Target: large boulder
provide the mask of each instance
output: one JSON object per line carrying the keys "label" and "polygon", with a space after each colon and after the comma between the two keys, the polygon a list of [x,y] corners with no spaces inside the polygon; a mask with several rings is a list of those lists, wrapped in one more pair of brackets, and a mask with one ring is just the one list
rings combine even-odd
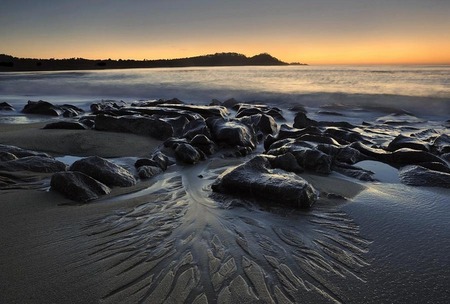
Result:
{"label": "large boulder", "polygon": [[140,166],[138,169],[138,174],[141,179],[148,179],[163,172],[161,168],[157,166]]}
{"label": "large boulder", "polygon": [[14,111],[14,107],[8,103],[6,102],[0,102],[0,111]]}
{"label": "large boulder", "polygon": [[115,117],[107,115],[97,115],[95,121],[95,129],[98,130],[103,131],[122,132],[153,137],[157,139],[163,140],[173,136],[173,128],[170,123],[158,118],[137,116],[123,116]]}
{"label": "large boulder", "polygon": [[56,173],[52,176],[50,186],[51,184],[51,190],[56,191],[62,194],[66,197],[72,200],[79,202],[87,202],[96,199],[100,196],[110,193],[109,187],[87,175],[81,172],[72,172],[62,172]]}
{"label": "large boulder", "polygon": [[52,158],[39,156],[27,156],[21,158],[0,162],[0,170],[11,171],[26,171],[48,173],[57,172],[66,170],[66,164],[63,163]]}
{"label": "large boulder", "polygon": [[72,117],[77,116],[84,112],[83,110],[75,106],[66,104],[62,105],[54,105],[49,102],[40,100],[38,101],[30,101],[26,104],[22,110],[22,113],[29,114],[35,114],[53,116],[59,116],[63,115],[65,117]]}
{"label": "large boulder", "polygon": [[242,123],[235,121],[226,121],[222,119],[208,119],[207,123],[211,131],[214,141],[220,144],[225,144],[234,147],[238,146],[243,147],[247,147],[251,149],[255,148],[257,143],[256,140],[256,136],[254,130],[250,127]]}
{"label": "large boulder", "polygon": [[413,137],[405,136],[401,134],[400,134],[391,141],[387,147],[388,152],[389,151],[395,151],[399,149],[406,148],[417,150],[425,151],[429,151],[429,145],[425,142],[424,142],[417,138]]}
{"label": "large boulder", "polygon": [[107,185],[111,187],[114,186],[126,187],[136,184],[136,180],[130,172],[124,168],[113,163],[103,158],[96,156],[92,156],[77,161],[72,164],[70,168],[71,171],[77,171],[82,172]]}
{"label": "large boulder", "polygon": [[212,186],[213,191],[228,194],[239,197],[248,198],[255,198],[278,205],[282,205],[295,208],[310,208],[317,199],[317,194],[314,188],[306,181],[297,175],[280,169],[272,169],[269,160],[262,156],[257,156],[251,160],[233,169],[226,171],[218,177]]}
{"label": "large boulder", "polygon": [[254,114],[256,115],[247,116],[237,119],[239,121],[253,128],[256,132],[260,132],[265,135],[270,134],[275,134],[277,131],[277,124],[273,117],[265,114]]}
{"label": "large boulder", "polygon": [[416,186],[442,187],[446,188],[450,188],[450,174],[436,171],[425,168],[421,166],[415,165],[411,165],[403,167],[399,170],[399,177],[402,183],[409,185]]}

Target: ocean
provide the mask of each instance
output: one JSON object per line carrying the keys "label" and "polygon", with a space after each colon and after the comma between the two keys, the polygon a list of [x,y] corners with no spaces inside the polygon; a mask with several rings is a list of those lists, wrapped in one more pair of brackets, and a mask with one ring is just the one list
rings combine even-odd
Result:
{"label": "ocean", "polygon": [[450,111],[450,66],[275,66],[263,67],[202,67],[82,71],[26,72],[0,73],[0,101],[7,101],[20,110],[28,100],[45,100],[55,103],[73,103],[87,108],[91,102],[107,99],[130,101],[152,99],[167,99],[176,98],[191,103],[208,104],[213,98],[222,101],[231,98],[246,102],[257,101],[284,106],[294,105],[317,106],[333,104],[383,106],[393,106],[425,115],[448,115]]}

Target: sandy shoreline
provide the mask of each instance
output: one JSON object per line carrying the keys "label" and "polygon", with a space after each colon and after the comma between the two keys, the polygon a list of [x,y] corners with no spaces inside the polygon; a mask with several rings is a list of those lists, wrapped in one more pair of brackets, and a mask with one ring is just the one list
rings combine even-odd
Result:
{"label": "sandy shoreline", "polygon": [[[300,175],[322,192],[340,195],[348,200],[320,198],[310,211],[267,210],[245,205],[229,209],[221,209],[210,196],[210,183],[229,166],[235,166],[249,158],[213,158],[194,166],[174,166],[162,175],[128,188],[114,188],[111,194],[86,205],[75,204],[61,195],[38,186],[49,182],[45,175],[35,174],[37,182],[14,189],[0,190],[2,229],[0,235],[0,303],[106,303],[137,302],[156,303],[161,301],[206,303],[205,299],[227,303],[239,300],[246,302],[257,297],[267,303],[272,296],[279,302],[336,303],[379,303],[391,298],[402,302],[405,296],[398,297],[393,291],[407,281],[411,302],[415,299],[414,293],[430,296],[439,304],[447,287],[437,283],[437,294],[418,288],[420,280],[408,280],[411,265],[398,268],[405,272],[395,273],[394,259],[385,256],[403,254],[403,249],[411,250],[418,243],[424,243],[432,252],[433,246],[425,233],[418,239],[400,247],[396,236],[389,234],[389,226],[406,238],[403,226],[394,224],[402,219],[400,213],[391,213],[402,200],[414,200],[414,194],[423,199],[431,194],[438,203],[444,201],[448,190],[414,190],[406,186],[390,188],[376,183],[363,183],[336,173],[327,176],[305,173]],[[85,130],[42,130],[44,123],[0,125],[0,143],[49,153],[56,156],[68,155],[79,156],[97,155],[108,158],[147,156],[161,145],[161,141],[131,134]],[[442,262],[442,256],[449,245],[445,242],[442,249],[429,253],[430,258]],[[429,271],[445,280],[449,272],[430,267]],[[292,289],[290,298],[283,298],[280,287]],[[439,231],[439,240],[444,240],[448,235],[443,224]],[[428,213],[429,219],[420,225],[425,226],[433,221],[434,213]],[[429,289],[434,282],[424,275],[424,283]],[[408,215],[415,216],[414,207],[407,206]],[[378,285],[388,289],[381,292]],[[443,208],[430,203],[432,208]],[[285,282],[279,286],[273,282]]]}

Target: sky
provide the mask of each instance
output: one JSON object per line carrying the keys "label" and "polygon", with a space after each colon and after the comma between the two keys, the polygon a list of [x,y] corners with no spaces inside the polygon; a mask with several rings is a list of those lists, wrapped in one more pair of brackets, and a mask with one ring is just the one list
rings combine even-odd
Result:
{"label": "sky", "polygon": [[166,0],[162,1],[142,0],[124,1],[120,0],[0,0],[0,53],[29,58],[68,58],[79,57],[91,59],[151,59],[188,57],[219,52],[237,52],[250,56],[265,52],[287,62],[301,62],[311,64],[450,64],[450,0],[444,0],[238,0],[209,0]]}

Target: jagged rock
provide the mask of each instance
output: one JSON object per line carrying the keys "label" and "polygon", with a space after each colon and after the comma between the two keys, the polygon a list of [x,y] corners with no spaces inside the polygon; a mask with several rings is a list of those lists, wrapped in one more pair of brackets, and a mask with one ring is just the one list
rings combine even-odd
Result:
{"label": "jagged rock", "polygon": [[157,166],[153,166],[143,165],[145,166],[140,166],[138,169],[138,174],[141,179],[148,179],[154,176],[163,172],[161,168]]}
{"label": "jagged rock", "polygon": [[313,205],[317,198],[317,194],[314,188],[307,182],[296,174],[277,169],[272,169],[269,160],[262,156],[257,156],[251,160],[231,170],[228,170],[219,176],[212,186],[213,191],[228,194],[239,197],[253,197],[274,204],[297,208],[308,208]]}
{"label": "jagged rock", "polygon": [[122,108],[126,106],[126,103],[122,101],[105,100],[99,103],[95,103],[91,104],[90,108],[93,113],[96,114],[100,112],[106,111],[115,110]]}
{"label": "jagged rock", "polygon": [[215,153],[216,148],[214,142],[212,141],[206,136],[202,134],[198,134],[191,140],[190,144],[196,148],[200,150],[207,155],[211,155]]}
{"label": "jagged rock", "polygon": [[82,172],[107,185],[112,187],[113,186],[127,187],[136,184],[136,180],[130,172],[124,168],[113,163],[103,158],[96,156],[92,156],[90,157],[84,158],[73,163],[70,168],[71,171],[77,171]]}
{"label": "jagged rock", "polygon": [[56,191],[62,194],[66,197],[72,200],[80,202],[87,202],[96,199],[100,196],[110,193],[110,188],[100,182],[85,174],[81,172],[72,172],[62,172],[56,173],[52,176],[50,186],[51,184],[51,190]]}
{"label": "jagged rock", "polygon": [[163,140],[173,136],[173,127],[167,122],[157,118],[149,117],[127,116],[114,117],[107,115],[97,115],[95,122],[95,129],[98,130],[103,131],[122,132],[154,137],[154,138]]}
{"label": "jagged rock", "polygon": [[46,125],[45,125],[43,129],[64,129],[81,130],[85,130],[88,128],[82,124],[78,122],[64,121],[60,121],[58,122],[50,123]]}
{"label": "jagged rock", "polygon": [[14,107],[8,103],[6,102],[1,102],[0,105],[0,111],[14,111]]}
{"label": "jagged rock", "polygon": [[414,150],[429,151],[429,147],[427,143],[413,137],[408,137],[400,134],[391,141],[387,147],[388,152],[389,151],[395,151],[399,149],[405,148],[409,148]]}
{"label": "jagged rock", "polygon": [[235,100],[237,99],[231,98],[226,100],[221,104],[224,106],[228,108],[232,108],[236,106],[238,103],[239,105],[239,101]]}
{"label": "jagged rock", "polygon": [[399,170],[399,177],[402,183],[409,185],[416,186],[442,187],[446,188],[450,188],[450,174],[436,171],[425,168],[421,166],[415,165],[412,165],[403,167]]}
{"label": "jagged rock", "polygon": [[188,144],[189,142],[186,138],[182,138],[172,137],[164,141],[164,147],[173,149],[174,151],[178,145],[181,144]]}
{"label": "jagged rock", "polygon": [[175,150],[175,155],[178,160],[184,163],[190,164],[194,164],[200,161],[202,157],[202,155],[191,145],[190,144],[182,143],[177,146]]}
{"label": "jagged rock", "polygon": [[365,157],[357,150],[349,146],[338,146],[326,144],[317,144],[317,149],[332,157],[335,160],[345,163],[350,164],[354,164],[360,161],[368,159]]}
{"label": "jagged rock", "polygon": [[2,162],[0,162],[0,170],[11,171],[25,171],[38,172],[49,173],[62,171],[66,171],[66,165],[63,163],[52,158],[39,156],[28,156],[20,158]]}
{"label": "jagged rock", "polygon": [[189,121],[186,117],[182,116],[177,116],[179,117],[162,118],[160,119],[168,123],[172,126],[174,136],[180,136],[182,135],[186,125],[190,122]]}
{"label": "jagged rock", "polygon": [[256,148],[256,136],[253,129],[242,123],[234,121],[227,121],[220,119],[208,119],[207,123],[211,131],[214,141],[221,144],[226,144],[232,147],[240,146],[243,147],[248,147],[252,149]]}

